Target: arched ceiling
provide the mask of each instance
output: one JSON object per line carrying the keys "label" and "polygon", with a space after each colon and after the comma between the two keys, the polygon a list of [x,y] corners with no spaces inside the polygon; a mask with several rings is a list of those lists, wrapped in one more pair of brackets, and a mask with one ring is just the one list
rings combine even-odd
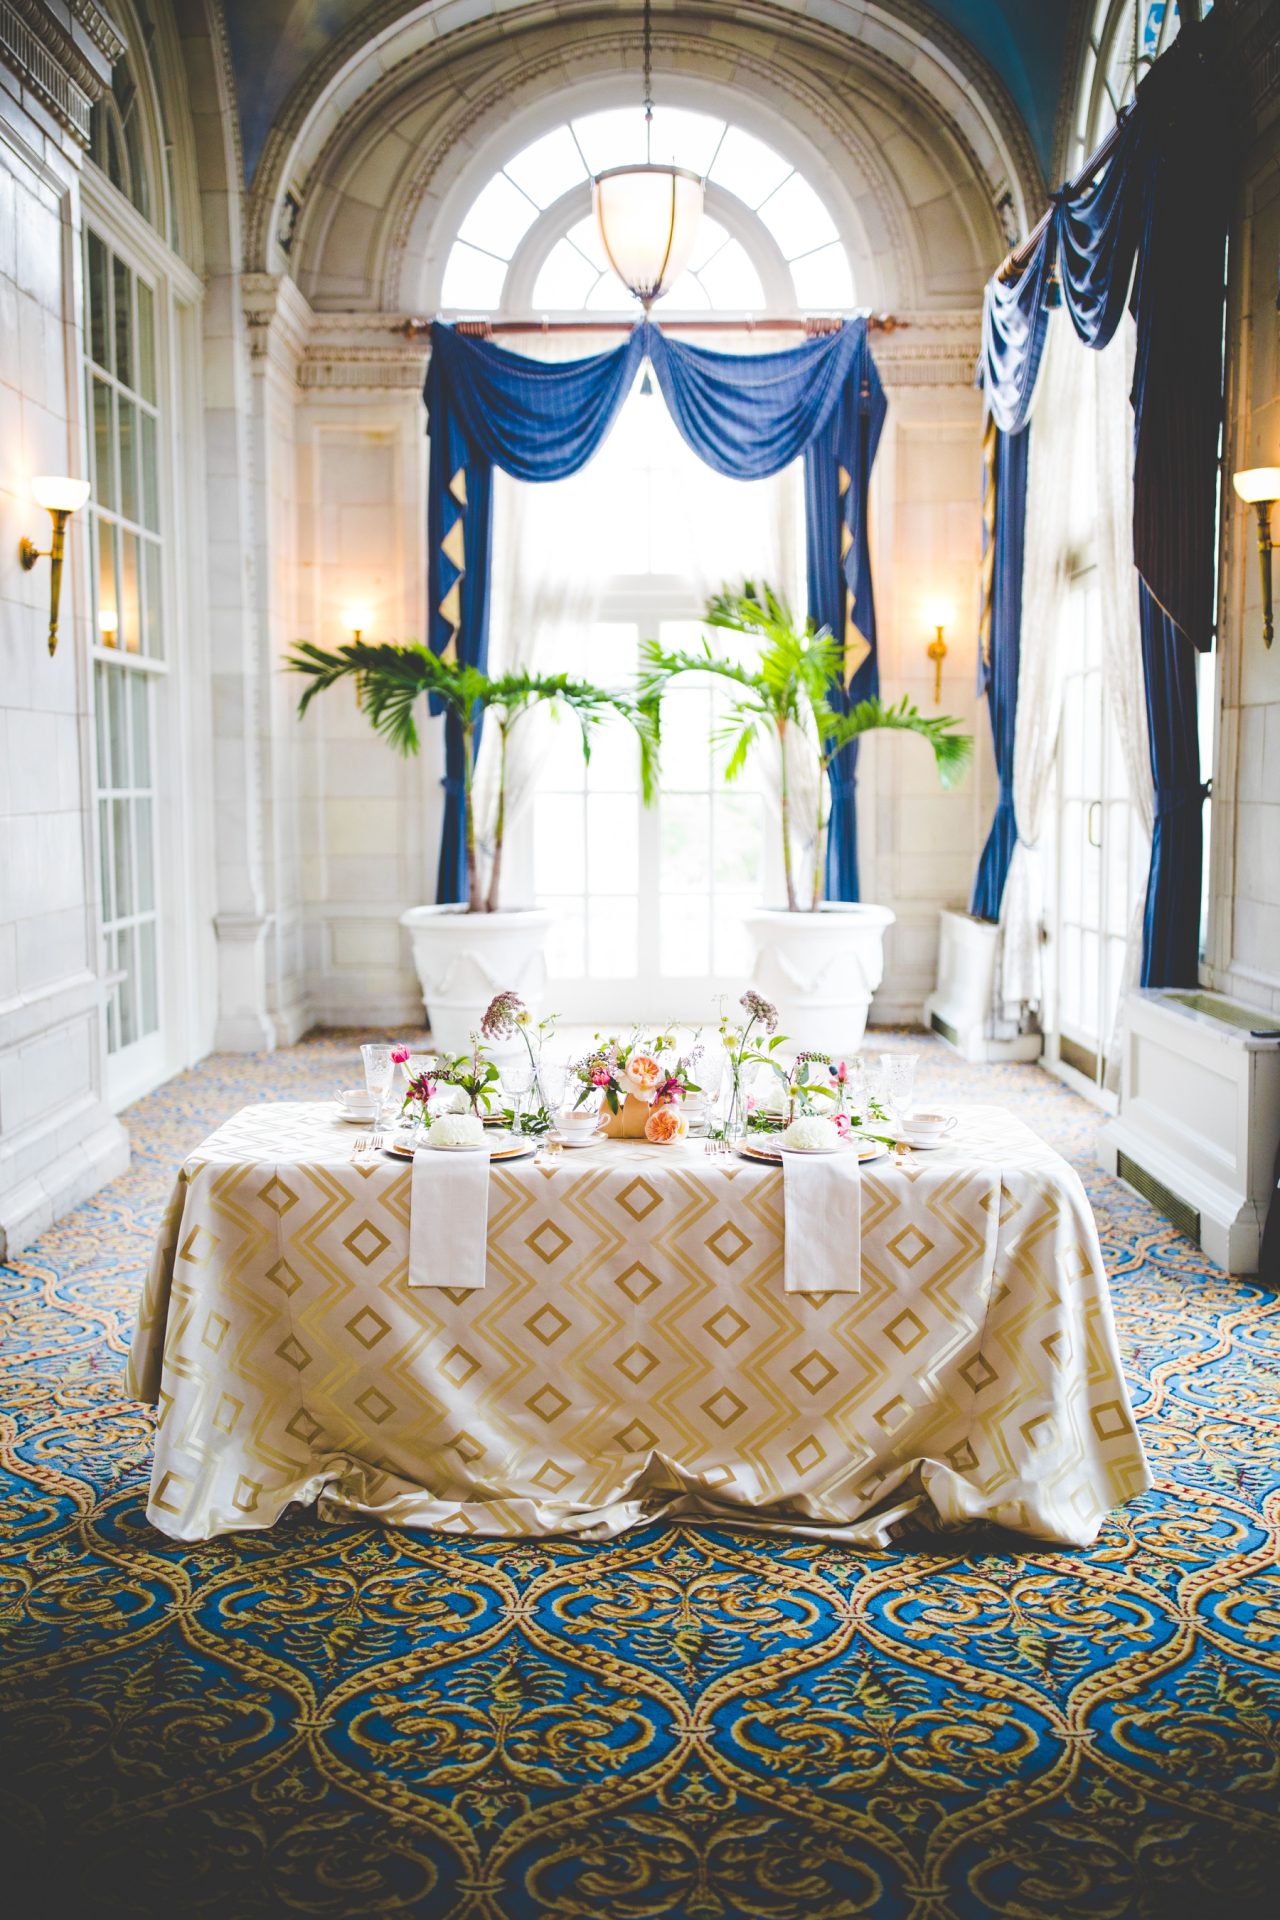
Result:
{"label": "arched ceiling", "polygon": [[[252,178],[273,123],[293,91],[334,40],[356,29],[365,15],[372,35],[381,32],[395,8],[385,0],[225,0],[225,14],[236,84],[246,178]],[[1046,178],[1052,173],[1058,108],[1074,47],[1074,23],[1079,0],[913,0],[910,11],[936,15],[944,26],[961,35],[998,78],[1022,120],[1032,149]],[[453,26],[494,12],[494,0],[441,0],[437,10]],[[530,11],[552,12],[545,0],[530,0]],[[821,12],[791,0],[797,11]]]}

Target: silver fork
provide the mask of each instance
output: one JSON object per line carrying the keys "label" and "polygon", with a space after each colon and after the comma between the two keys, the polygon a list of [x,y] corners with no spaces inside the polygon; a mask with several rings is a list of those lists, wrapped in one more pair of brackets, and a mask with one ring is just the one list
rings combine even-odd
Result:
{"label": "silver fork", "polygon": [[384,1135],[378,1131],[370,1135],[362,1135],[357,1138],[351,1156],[353,1162],[375,1155],[382,1150]]}

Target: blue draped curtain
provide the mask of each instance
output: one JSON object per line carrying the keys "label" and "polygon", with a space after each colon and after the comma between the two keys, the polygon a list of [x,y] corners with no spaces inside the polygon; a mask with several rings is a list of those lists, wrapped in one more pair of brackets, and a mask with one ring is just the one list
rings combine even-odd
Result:
{"label": "blue draped curtain", "polygon": [[978,690],[987,697],[999,785],[996,811],[979,863],[970,905],[973,915],[997,921],[1017,835],[1013,793],[1013,772],[1019,661],[1027,485],[1028,427],[1017,433],[1003,433],[992,421],[988,423],[989,447],[986,482],[990,490],[989,581],[986,585],[979,662]]}
{"label": "blue draped curtain", "polygon": [[[646,355],[681,435],[696,454],[724,476],[743,479],[765,478],[805,454],[809,537],[809,612],[843,640],[846,670],[838,698],[857,698],[875,689],[875,626],[866,525],[866,495],[885,410],[884,394],[868,346],[866,321],[861,318],[791,350],[738,357],[671,341],[645,321],[614,351],[561,364],[533,360],[436,322],[425,389],[429,425],[428,590],[430,646],[439,653],[484,667],[487,662],[493,466],[529,482],[562,479],[582,467],[607,435]],[[447,717],[444,821],[437,892],[440,901],[459,900],[465,892],[461,730]],[[828,889],[832,898],[858,898],[853,763],[832,769],[832,808],[828,844]]]}
{"label": "blue draped curtain", "polygon": [[[987,407],[1001,434],[1019,434],[1028,420],[1055,280],[1078,336],[1089,346],[1103,349],[1113,337],[1127,303],[1135,317],[1133,544],[1143,606],[1143,642],[1156,814],[1144,933],[1143,982],[1149,985],[1195,984],[1197,963],[1202,828],[1191,790],[1199,792],[1194,655],[1212,645],[1218,435],[1222,404],[1222,340],[1230,169],[1223,23],[1217,10],[1199,23],[1189,22],[1143,81],[1106,161],[1086,187],[1056,194],[1049,219],[1020,277],[1006,285],[994,280],[986,291],[980,376]],[[1005,629],[1004,644],[1017,645],[1016,630]]]}

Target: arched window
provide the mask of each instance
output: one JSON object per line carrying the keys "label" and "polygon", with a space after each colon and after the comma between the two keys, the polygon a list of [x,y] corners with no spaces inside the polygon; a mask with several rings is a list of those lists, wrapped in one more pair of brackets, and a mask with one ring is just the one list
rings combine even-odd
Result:
{"label": "arched window", "polygon": [[1122,109],[1131,102],[1141,79],[1177,36],[1185,17],[1204,16],[1212,9],[1213,0],[1098,0],[1090,33],[1078,101],[1072,169],[1083,162],[1114,125]]}
{"label": "arched window", "polygon": [[[636,108],[608,108],[574,117],[517,151],[485,185],[468,208],[446,262],[439,304],[449,314],[513,312],[631,314],[636,304],[608,265],[590,206],[593,174],[645,159],[645,120]],[[848,256],[832,213],[804,175],[786,158],[753,134],[712,114],[661,106],[653,114],[652,157],[689,168],[707,179],[706,208],[689,268],[660,304],[662,316],[702,312],[829,311],[850,308],[855,296]]]}

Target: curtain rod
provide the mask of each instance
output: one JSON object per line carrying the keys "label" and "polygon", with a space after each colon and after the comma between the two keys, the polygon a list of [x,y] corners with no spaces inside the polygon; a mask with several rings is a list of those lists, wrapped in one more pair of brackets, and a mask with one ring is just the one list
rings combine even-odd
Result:
{"label": "curtain rod", "polygon": [[[1006,283],[1020,276],[1029,263],[1053,215],[1054,207],[1050,205],[1025,239],[1010,251],[995,271],[994,279]],[[1101,167],[1111,156],[1132,110],[1131,104],[1123,109],[1116,123],[1063,191],[1066,196],[1072,197],[1088,184]]]}
{"label": "curtain rod", "polygon": [[[509,335],[541,335],[582,333],[631,334],[637,321],[531,320],[463,319],[453,324],[460,335],[485,339]],[[669,332],[801,332],[812,338],[835,332],[845,323],[842,317],[786,317],[770,316],[757,319],[695,318],[672,322],[663,329]],[[894,315],[886,313],[866,316],[869,331],[889,333],[909,327],[910,323]],[[428,336],[433,321],[412,317],[390,330],[410,341]]]}

